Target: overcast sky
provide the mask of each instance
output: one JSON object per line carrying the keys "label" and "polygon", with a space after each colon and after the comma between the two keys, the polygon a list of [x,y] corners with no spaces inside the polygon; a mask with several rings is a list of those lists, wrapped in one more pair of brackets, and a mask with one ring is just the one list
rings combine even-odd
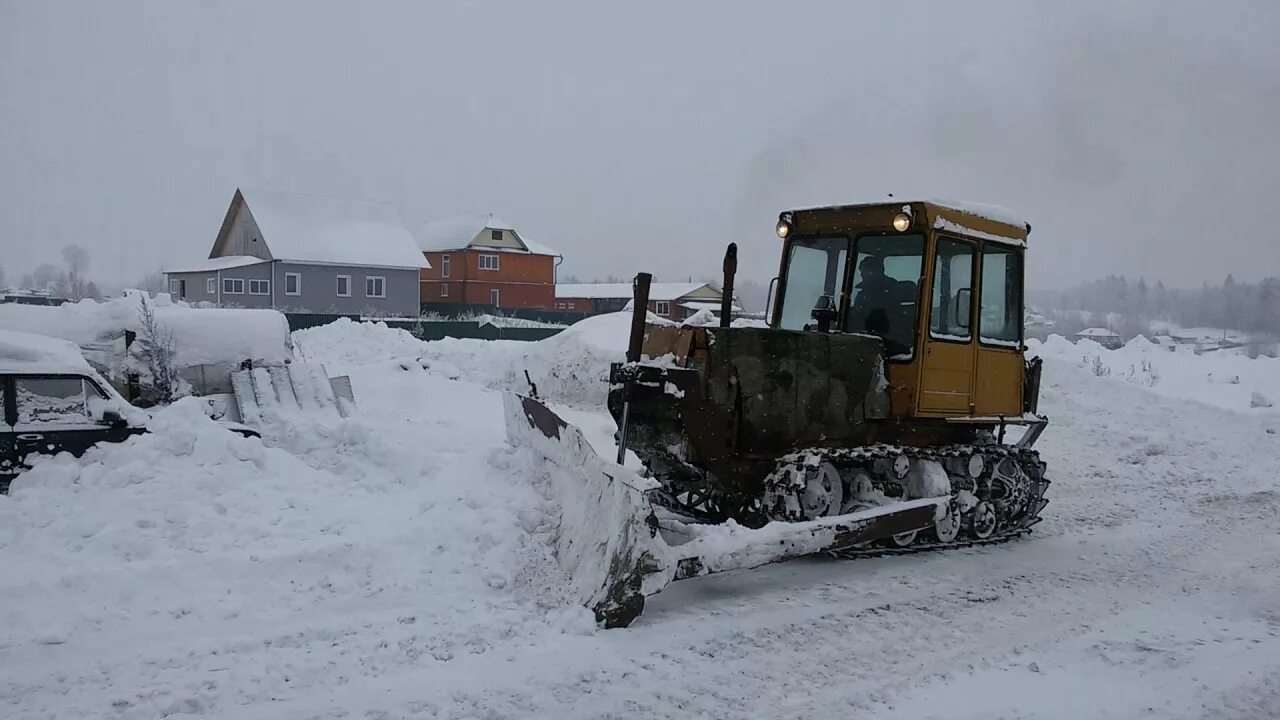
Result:
{"label": "overcast sky", "polygon": [[988,202],[1008,206],[1031,221],[1031,282],[1049,289],[1115,272],[1183,286],[1280,274],[1280,243],[1270,226],[1280,185],[1280,2],[940,2],[932,3],[774,2],[177,2],[0,0],[0,260],[11,280],[73,241],[91,248],[94,274],[124,284],[168,264],[206,255],[237,185],[392,201],[410,224],[462,212],[493,212],[567,256],[562,270],[584,277],[652,271],[662,279],[717,275],[725,243],[739,242],[743,273],[765,281],[777,270],[776,214],[789,206],[923,196]]}

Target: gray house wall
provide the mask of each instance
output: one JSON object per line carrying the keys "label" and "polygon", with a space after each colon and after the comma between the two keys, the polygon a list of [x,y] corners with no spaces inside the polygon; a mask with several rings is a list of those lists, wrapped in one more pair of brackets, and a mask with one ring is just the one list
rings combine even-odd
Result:
{"label": "gray house wall", "polygon": [[[203,301],[218,304],[222,307],[274,308],[284,312],[297,312],[417,317],[419,313],[419,272],[415,269],[394,269],[357,266],[315,265],[276,261],[222,270],[218,272],[168,273],[169,280],[186,280],[186,293],[181,299],[194,303]],[[245,280],[243,294],[206,293],[209,278],[215,279],[215,290],[221,290],[223,279],[236,278]],[[365,296],[366,280],[370,276],[385,277],[386,298],[370,298]],[[298,272],[301,276],[301,294],[285,295],[285,273]],[[249,279],[265,279],[271,281],[268,295],[249,295]],[[351,279],[351,297],[337,297],[337,279],[338,275],[349,275]]]}
{"label": "gray house wall", "polygon": [[[392,315],[400,317],[417,317],[419,313],[419,271],[415,269],[376,268],[360,266],[314,265],[278,262],[273,264],[277,285],[276,308],[285,311],[345,314],[380,315]],[[380,276],[385,278],[385,298],[366,298],[366,277]],[[285,295],[285,275],[288,271],[302,274],[301,294],[296,296]],[[337,278],[340,274],[351,276],[351,297],[338,297],[337,292]]]}

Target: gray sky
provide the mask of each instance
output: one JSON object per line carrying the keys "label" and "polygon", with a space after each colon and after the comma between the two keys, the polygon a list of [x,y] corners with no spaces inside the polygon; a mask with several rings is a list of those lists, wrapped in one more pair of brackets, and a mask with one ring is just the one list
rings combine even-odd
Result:
{"label": "gray sky", "polygon": [[408,224],[461,212],[492,211],[567,255],[563,271],[586,277],[648,270],[665,279],[718,274],[725,243],[739,242],[743,273],[764,281],[775,273],[779,246],[772,229],[777,212],[789,206],[923,196],[991,202],[1014,208],[1033,224],[1029,264],[1033,283],[1049,289],[1111,273],[1143,276],[1179,286],[1280,274],[1280,244],[1268,226],[1280,176],[1280,2],[967,2],[963,3],[735,2],[124,2],[0,1],[0,256],[10,280],[73,241],[91,248],[94,274],[124,284],[170,263],[206,255],[236,185],[397,202]]}

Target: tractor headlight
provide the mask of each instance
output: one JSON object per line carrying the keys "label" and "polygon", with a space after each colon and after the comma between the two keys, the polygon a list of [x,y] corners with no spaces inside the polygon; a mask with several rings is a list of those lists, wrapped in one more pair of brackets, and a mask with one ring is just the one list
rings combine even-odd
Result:
{"label": "tractor headlight", "polygon": [[776,233],[778,237],[783,239],[787,238],[791,230],[791,224],[785,219],[780,219],[776,226]]}
{"label": "tractor headlight", "polygon": [[901,232],[905,231],[910,227],[911,219],[906,213],[898,213],[893,219],[892,223],[895,230]]}

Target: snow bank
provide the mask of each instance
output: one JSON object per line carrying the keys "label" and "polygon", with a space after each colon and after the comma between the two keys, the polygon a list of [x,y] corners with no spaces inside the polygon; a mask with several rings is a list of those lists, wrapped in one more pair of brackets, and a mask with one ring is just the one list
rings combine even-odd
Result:
{"label": "snow bank", "polygon": [[[270,362],[282,361],[292,355],[287,319],[275,310],[199,309],[171,303],[168,295],[161,294],[153,302],[156,318],[162,329],[172,333],[177,353],[176,362],[180,368],[208,365],[234,365],[246,359]],[[132,295],[103,302],[84,300],[55,307],[0,303],[0,328],[35,333],[65,339],[78,345],[92,364],[107,371],[120,367],[124,357],[123,332],[128,329],[143,335],[138,295]]]}
{"label": "snow bank", "polygon": [[1077,365],[1099,377],[1140,385],[1167,397],[1190,399],[1227,409],[1260,412],[1271,410],[1266,398],[1280,397],[1280,359],[1261,357],[1252,360],[1240,350],[1226,350],[1197,354],[1192,347],[1160,345],[1140,335],[1114,351],[1086,338],[1073,343],[1059,335],[1052,335],[1043,342],[1028,340],[1028,356],[1035,355]]}
{"label": "snow bank", "polygon": [[[352,376],[363,414],[358,418],[325,420],[281,413],[265,430],[264,440],[242,438],[210,422],[195,398],[181,401],[155,415],[150,434],[94,448],[79,459],[66,455],[39,460],[0,500],[0,601],[9,619],[0,630],[0,648],[13,662],[5,680],[16,695],[37,704],[9,710],[24,717],[51,700],[47,667],[18,660],[66,643],[73,648],[58,665],[76,692],[56,701],[68,716],[95,716],[88,706],[67,705],[79,698],[94,707],[117,700],[127,703],[128,717],[160,717],[191,705],[216,715],[234,716],[241,705],[302,698],[327,688],[335,678],[373,678],[392,669],[418,673],[535,634],[593,627],[589,613],[565,595],[566,579],[557,567],[545,537],[559,510],[537,492],[501,434],[502,403],[496,393],[422,372],[407,373],[375,364]],[[145,658],[182,655],[183,672],[220,679],[217,688],[174,682],[169,667]]]}
{"label": "snow bank", "polygon": [[380,323],[356,323],[344,320],[294,333],[294,340],[302,357],[325,364],[331,373],[340,374],[351,368],[370,363],[396,359],[418,360],[428,369],[436,369],[452,377],[494,389],[527,392],[526,369],[541,395],[552,401],[577,406],[603,406],[607,393],[608,370],[611,363],[623,361],[629,337],[630,313],[615,313],[587,318],[544,340],[538,342],[449,339],[427,342],[419,341],[406,331],[391,329]]}

